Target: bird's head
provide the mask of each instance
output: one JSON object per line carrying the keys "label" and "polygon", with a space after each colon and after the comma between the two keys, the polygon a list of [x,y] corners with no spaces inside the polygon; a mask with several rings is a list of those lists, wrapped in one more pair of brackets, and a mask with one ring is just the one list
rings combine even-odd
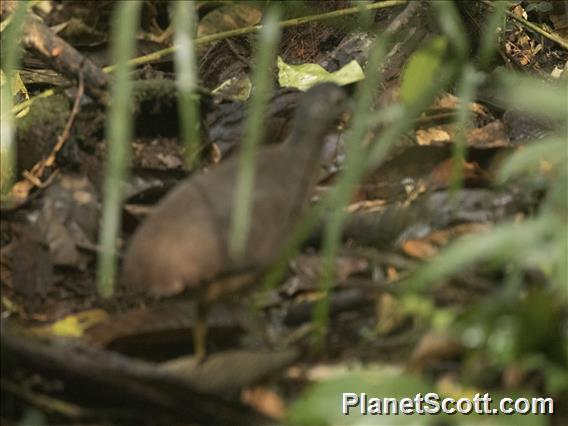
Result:
{"label": "bird's head", "polygon": [[331,130],[333,125],[337,123],[341,116],[348,108],[348,96],[345,90],[339,86],[333,83],[322,83],[314,86],[307,91],[302,97],[296,110],[295,117],[294,130],[296,134],[306,137],[322,139],[325,134]]}

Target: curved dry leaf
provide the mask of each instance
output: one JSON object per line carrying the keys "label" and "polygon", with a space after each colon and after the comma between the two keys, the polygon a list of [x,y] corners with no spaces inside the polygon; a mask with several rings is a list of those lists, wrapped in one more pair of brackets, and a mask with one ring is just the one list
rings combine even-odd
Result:
{"label": "curved dry leaf", "polygon": [[262,16],[262,12],[255,7],[244,4],[230,4],[232,5],[222,6],[210,12],[202,18],[198,25],[197,32],[197,36],[200,37],[217,33],[255,25],[261,22]]}

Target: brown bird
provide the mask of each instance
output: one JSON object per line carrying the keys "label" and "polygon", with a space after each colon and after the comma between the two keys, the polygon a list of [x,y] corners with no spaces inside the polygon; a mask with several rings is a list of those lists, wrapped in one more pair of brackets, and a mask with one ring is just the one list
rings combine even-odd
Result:
{"label": "brown bird", "polygon": [[206,331],[206,318],[208,306],[221,298],[244,290],[254,284],[276,259],[306,207],[317,178],[320,153],[326,136],[346,108],[347,97],[343,89],[334,84],[325,83],[313,87],[303,95],[297,108],[290,137],[283,144],[259,149],[255,164],[255,181],[253,193],[250,231],[243,255],[238,258],[230,254],[228,238],[233,210],[233,194],[239,167],[237,158],[229,159],[206,173],[192,176],[179,184],[161,201],[133,235],[126,252],[123,267],[123,280],[127,287],[154,296],[161,297],[185,294],[194,298],[197,304],[197,320],[193,331],[195,355],[201,358],[205,355]]}

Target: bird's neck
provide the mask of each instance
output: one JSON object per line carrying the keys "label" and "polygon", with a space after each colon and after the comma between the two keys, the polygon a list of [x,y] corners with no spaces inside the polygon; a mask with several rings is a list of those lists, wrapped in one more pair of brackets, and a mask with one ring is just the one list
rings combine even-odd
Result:
{"label": "bird's neck", "polygon": [[327,132],[317,123],[308,123],[304,121],[298,123],[299,120],[296,117],[296,123],[293,128],[286,146],[294,160],[300,163],[304,167],[310,168],[315,166],[319,160]]}
{"label": "bird's neck", "polygon": [[285,155],[288,159],[287,163],[295,170],[294,174],[298,180],[298,184],[295,189],[296,194],[288,194],[294,201],[296,205],[291,209],[295,214],[303,210],[308,202],[311,193],[317,181],[319,169],[319,162],[326,132],[320,131],[313,126],[311,129],[309,126],[296,125],[293,131],[283,147],[286,153]]}

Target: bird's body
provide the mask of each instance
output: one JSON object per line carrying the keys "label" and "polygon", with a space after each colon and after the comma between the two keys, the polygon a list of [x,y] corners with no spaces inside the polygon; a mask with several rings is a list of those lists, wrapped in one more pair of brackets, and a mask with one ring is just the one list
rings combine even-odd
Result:
{"label": "bird's body", "polygon": [[[133,238],[125,259],[124,270],[128,286],[154,296],[170,296],[185,292],[193,292],[206,303],[216,301],[215,291],[208,291],[208,284],[220,277],[256,270],[260,272],[271,263],[278,254],[289,233],[309,199],[308,189],[312,186],[317,168],[307,171],[291,146],[277,146],[264,149],[256,162],[255,179],[258,183],[253,193],[252,217],[265,220],[252,219],[245,252],[237,259],[231,257],[228,246],[228,236],[230,230],[234,191],[238,167],[236,159],[228,160],[206,174],[202,174],[184,182],[169,193],[158,205]],[[301,186],[296,183],[301,180],[306,184]]]}
{"label": "bird's body", "polygon": [[260,149],[256,159],[250,230],[244,252],[238,258],[230,254],[228,241],[234,204],[234,193],[239,167],[238,159],[232,158],[213,168],[209,172],[191,177],[181,183],[164,198],[133,236],[126,253],[123,268],[123,279],[128,287],[156,296],[171,296],[183,293],[191,294],[203,309],[220,298],[248,288],[274,262],[305,209],[317,177],[319,157],[325,136],[344,108],[345,94],[339,87],[329,83],[314,87],[303,96],[297,111],[291,136],[285,144]]}

